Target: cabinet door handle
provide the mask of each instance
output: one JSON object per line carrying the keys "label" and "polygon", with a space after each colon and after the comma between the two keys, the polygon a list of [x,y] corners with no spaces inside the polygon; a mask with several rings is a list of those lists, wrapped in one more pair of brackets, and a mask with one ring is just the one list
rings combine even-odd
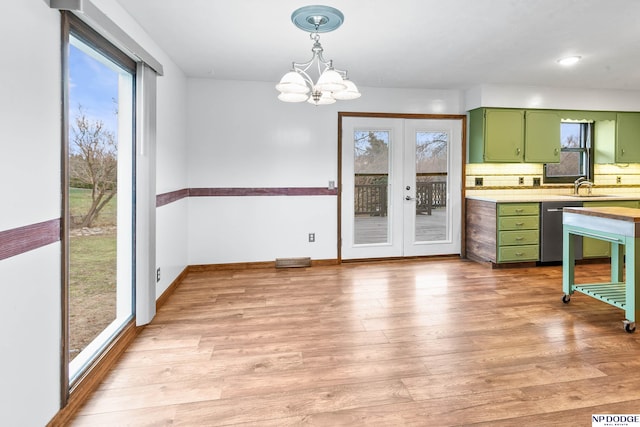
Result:
{"label": "cabinet door handle", "polygon": [[559,151],[556,147],[554,150],[554,155],[556,155],[557,156],[559,152]]}
{"label": "cabinet door handle", "polygon": [[625,149],[621,149],[621,155],[624,155],[625,153]]}
{"label": "cabinet door handle", "polygon": [[520,155],[521,151],[521,149],[519,148],[516,149],[516,154],[519,155]]}

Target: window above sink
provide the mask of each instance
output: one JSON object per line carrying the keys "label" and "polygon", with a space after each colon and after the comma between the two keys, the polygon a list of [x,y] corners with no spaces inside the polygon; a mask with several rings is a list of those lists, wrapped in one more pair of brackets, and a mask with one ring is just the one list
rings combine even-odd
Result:
{"label": "window above sink", "polygon": [[560,163],[549,163],[544,165],[544,183],[572,183],[581,177],[588,178],[593,176],[592,145],[593,147],[593,122],[589,121],[576,121],[562,120],[560,126],[561,144]]}

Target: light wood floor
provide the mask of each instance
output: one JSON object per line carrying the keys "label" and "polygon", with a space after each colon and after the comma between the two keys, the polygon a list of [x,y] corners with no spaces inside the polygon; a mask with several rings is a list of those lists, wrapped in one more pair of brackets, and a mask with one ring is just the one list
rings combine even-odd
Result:
{"label": "light wood floor", "polygon": [[[191,273],[135,341],[112,372],[75,418],[73,426],[177,425],[192,426],[234,425],[259,426],[315,425],[322,426],[438,426],[461,425],[508,426],[591,426],[592,413],[640,413],[640,334],[623,332],[624,311],[577,293],[566,306],[561,301],[561,266],[493,270],[474,262],[452,259],[350,264],[302,269],[270,269]],[[578,266],[576,277],[607,281],[607,265]]]}

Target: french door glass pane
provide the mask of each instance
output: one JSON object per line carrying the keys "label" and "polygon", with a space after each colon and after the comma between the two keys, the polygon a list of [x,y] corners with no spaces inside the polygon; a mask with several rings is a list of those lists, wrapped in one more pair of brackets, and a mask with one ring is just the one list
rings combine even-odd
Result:
{"label": "french door glass pane", "polygon": [[416,201],[415,242],[444,241],[448,233],[447,210],[447,184],[449,135],[444,132],[420,131],[415,133],[416,185]]}
{"label": "french door glass pane", "polygon": [[389,181],[389,157],[390,132],[378,130],[356,130],[354,136],[354,244],[372,244],[387,243],[389,239],[389,199],[388,195]]}
{"label": "french door glass pane", "polygon": [[69,50],[69,87],[68,208],[70,229],[68,239],[69,259],[68,283],[69,347],[69,379],[74,380],[95,356],[133,315],[132,249],[133,245],[133,75],[79,39],[71,35]]}

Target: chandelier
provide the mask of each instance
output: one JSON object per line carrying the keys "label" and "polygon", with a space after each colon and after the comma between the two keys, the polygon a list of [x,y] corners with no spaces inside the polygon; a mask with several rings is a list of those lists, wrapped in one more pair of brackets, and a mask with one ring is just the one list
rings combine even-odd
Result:
{"label": "chandelier", "polygon": [[[344,22],[344,16],[339,10],[326,6],[305,6],[294,11],[291,17],[292,23],[304,31],[309,31],[310,38],[313,42],[312,52],[314,56],[308,61],[303,63],[293,62],[292,67],[282,78],[276,88],[280,93],[277,98],[285,102],[308,102],[315,105],[323,105],[332,104],[339,100],[348,100],[355,99],[361,96],[355,84],[347,78],[347,71],[334,68],[332,60],[325,60],[323,56],[323,48],[320,42],[320,33],[334,31]],[[311,75],[317,73],[318,77],[315,83]]]}

